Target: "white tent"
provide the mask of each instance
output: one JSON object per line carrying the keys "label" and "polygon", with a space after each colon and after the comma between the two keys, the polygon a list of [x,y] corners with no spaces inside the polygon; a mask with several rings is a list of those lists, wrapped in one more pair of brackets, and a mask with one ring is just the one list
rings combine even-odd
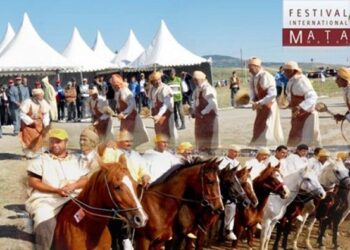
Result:
{"label": "white tent", "polygon": [[40,72],[54,72],[57,70],[63,70],[71,68],[74,68],[73,64],[68,61],[45,42],[38,34],[32,25],[26,12],[24,15],[22,24],[17,34],[0,54],[0,70],[1,74],[17,72],[37,73]]}
{"label": "white tent", "polygon": [[162,19],[160,27],[156,35],[147,50],[140,55],[135,61],[128,65],[128,67],[133,68],[149,68],[155,65],[166,67],[177,66],[181,66],[198,65],[208,61],[207,59],[200,57],[194,54],[185,48],[179,43],[175,39],[168,29],[164,21]]}
{"label": "white tent", "polygon": [[98,31],[94,45],[92,48],[94,52],[104,60],[105,60],[109,62],[117,55],[113,52],[112,52],[105,43],[100,32]]}
{"label": "white tent", "polygon": [[77,28],[74,27],[73,33],[70,41],[67,46],[64,50],[62,54],[65,57],[71,62],[79,66],[79,70],[75,70],[78,71],[83,72],[96,71],[111,68],[113,65],[99,57],[85,42],[82,38]]}
{"label": "white tent", "polygon": [[128,64],[133,61],[144,52],[144,49],[137,39],[133,31],[131,30],[130,30],[128,38],[124,45],[112,61],[112,63],[117,65],[121,67],[125,67]]}
{"label": "white tent", "polygon": [[6,31],[2,40],[0,44],[0,54],[11,41],[14,38],[15,34],[15,33],[10,23],[8,23]]}

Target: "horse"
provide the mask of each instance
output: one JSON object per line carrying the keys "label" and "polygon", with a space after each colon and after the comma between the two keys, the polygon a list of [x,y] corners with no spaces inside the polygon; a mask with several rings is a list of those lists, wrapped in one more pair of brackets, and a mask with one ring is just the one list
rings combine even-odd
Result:
{"label": "horse", "polygon": [[[186,249],[192,249],[193,239],[185,236],[191,234],[196,234],[196,249],[203,249],[205,238],[209,228],[217,221],[220,215],[212,215],[211,211],[201,207],[200,205],[191,206],[184,204],[187,207],[181,209],[178,215],[178,223],[176,223],[174,228],[175,236],[173,240],[172,249],[180,249],[185,238],[186,240]],[[220,171],[219,175],[221,192],[224,203],[228,202],[241,203],[246,207],[252,204],[257,204],[257,199],[253,190],[251,182],[247,184],[249,175],[249,171],[245,168],[237,171],[238,166],[233,168],[228,166]],[[208,217],[206,213],[210,212]],[[243,189],[242,183],[245,185]]]}
{"label": "horse", "polygon": [[298,193],[302,193],[310,195],[314,197],[324,198],[326,194],[318,179],[316,173],[308,168],[301,168],[301,169],[284,177],[284,181],[287,186],[291,191],[291,195],[286,199],[282,199],[276,195],[272,195],[268,198],[267,205],[264,211],[264,214],[262,222],[262,230],[260,236],[260,250],[267,250],[270,237],[273,229],[276,223],[282,218],[286,211],[288,205],[294,200]]}
{"label": "horse", "polygon": [[280,172],[279,165],[272,167],[270,163],[260,174],[260,175],[253,180],[253,184],[254,190],[258,198],[258,203],[257,207],[250,206],[246,208],[238,204],[235,219],[234,232],[238,240],[232,240],[232,245],[233,249],[237,248],[238,241],[241,237],[242,234],[245,229],[247,230],[248,244],[251,249],[253,246],[253,241],[255,229],[257,224],[261,222],[261,221],[266,203],[271,192],[279,195],[283,198],[286,198],[289,194],[289,190],[284,184]]}
{"label": "horse", "polygon": [[[312,197],[308,195],[304,195],[300,194],[296,198],[287,208],[287,211],[284,216],[281,220],[277,227],[277,232],[275,241],[274,245],[274,249],[278,249],[278,243],[282,233],[283,232],[284,239],[283,237],[282,249],[286,249],[287,247],[288,236],[293,222],[297,216],[302,214],[305,203],[309,201],[313,204]],[[322,186],[327,189],[335,186],[333,185],[339,185],[344,186],[343,182],[349,182],[348,173],[347,169],[340,164],[333,164],[330,162],[327,163],[323,169],[320,174],[319,180]],[[333,202],[331,198],[327,193],[326,198],[321,202],[325,207],[332,205]],[[302,224],[298,229],[293,242],[294,249],[297,249],[297,241],[300,234],[302,230]],[[311,204],[305,208],[309,210],[315,207]],[[305,223],[308,214],[303,216]],[[306,245],[310,245],[310,243],[306,243]]]}
{"label": "horse", "polygon": [[137,229],[135,235],[136,249],[141,250],[147,250],[151,247],[153,249],[161,249],[166,241],[172,238],[173,232],[173,226],[180,208],[184,204],[193,204],[200,205],[210,210],[214,213],[221,213],[223,210],[223,204],[221,199],[220,184],[218,173],[218,162],[214,159],[202,161],[198,160],[192,163],[188,163],[174,167],[169,170],[161,177],[151,184],[149,188],[145,190],[141,202],[143,207],[149,216],[149,219],[145,227]]}
{"label": "horse", "polygon": [[122,155],[117,163],[100,163],[100,170],[93,174],[86,185],[77,198],[73,198],[63,207],[57,217],[57,224],[54,235],[54,243],[55,249],[110,249],[111,245],[111,237],[107,225],[110,219],[114,219],[118,216],[121,219],[128,221],[130,225],[136,228],[144,226],[147,220],[147,216],[142,207],[136,195],[136,182],[132,181],[130,174],[126,166],[126,158]]}

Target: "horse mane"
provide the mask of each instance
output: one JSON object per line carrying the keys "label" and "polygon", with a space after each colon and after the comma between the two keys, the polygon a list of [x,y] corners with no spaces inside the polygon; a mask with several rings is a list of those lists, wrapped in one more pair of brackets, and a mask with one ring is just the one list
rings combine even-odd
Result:
{"label": "horse mane", "polygon": [[77,198],[88,198],[89,195],[92,190],[97,190],[97,186],[101,183],[103,182],[104,175],[106,172],[106,170],[105,169],[101,169],[97,171],[89,178],[89,179],[85,186],[80,193]]}
{"label": "horse mane", "polygon": [[213,163],[217,163],[217,158],[210,158],[206,159],[198,156],[188,159],[184,159],[180,161],[182,162],[173,166],[156,180],[152,182],[151,186],[164,183],[174,176],[179,172],[185,169],[186,169],[199,165],[206,164],[204,165],[209,166]]}

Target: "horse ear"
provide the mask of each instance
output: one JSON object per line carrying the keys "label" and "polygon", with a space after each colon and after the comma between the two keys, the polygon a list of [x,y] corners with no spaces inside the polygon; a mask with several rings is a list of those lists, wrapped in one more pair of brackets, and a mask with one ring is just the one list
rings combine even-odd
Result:
{"label": "horse ear", "polygon": [[119,160],[118,162],[120,162],[118,163],[125,167],[127,166],[127,160],[125,154],[121,154],[123,155],[120,155]]}
{"label": "horse ear", "polygon": [[249,167],[251,168],[247,168],[248,173],[250,173],[251,172],[253,167]]}

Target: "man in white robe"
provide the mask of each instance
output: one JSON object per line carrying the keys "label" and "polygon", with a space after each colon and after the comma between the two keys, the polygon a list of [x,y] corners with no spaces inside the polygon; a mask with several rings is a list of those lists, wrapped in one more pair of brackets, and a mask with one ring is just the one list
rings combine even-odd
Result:
{"label": "man in white robe", "polygon": [[289,154],[286,159],[286,164],[285,169],[281,168],[281,173],[285,176],[286,176],[293,173],[298,171],[302,168],[307,168],[309,163],[307,158],[308,150],[309,150],[308,146],[304,144],[301,144],[297,146],[295,153]]}
{"label": "man in white robe", "polygon": [[338,87],[343,89],[343,94],[345,103],[347,108],[347,112],[344,114],[336,114],[334,117],[337,122],[341,121],[346,120],[349,122],[350,122],[350,70],[346,68],[342,67],[337,70],[337,74],[336,83]]}
{"label": "man in white robe", "polygon": [[48,103],[50,106],[50,116],[51,120],[56,121],[58,120],[57,104],[56,97],[56,93],[55,88],[51,85],[47,76],[43,78],[42,79],[42,86],[44,93],[44,98]]}
{"label": "man in white robe", "polygon": [[71,200],[67,195],[77,196],[80,191],[85,185],[88,179],[86,176],[89,171],[85,168],[80,166],[76,157],[67,151],[68,133],[62,129],[51,129],[49,132],[49,152],[43,154],[37,159],[30,161],[27,168],[29,189],[28,191],[29,197],[25,203],[26,209],[34,221],[34,226],[36,249],[41,250],[46,250],[51,248],[56,222],[56,216],[67,201]]}
{"label": "man in white robe", "polygon": [[252,109],[256,111],[256,116],[253,131],[253,136],[250,143],[252,145],[265,146],[282,144],[284,140],[279,111],[276,99],[277,93],[275,79],[272,75],[261,67],[261,59],[253,57],[248,62],[249,71],[252,75],[249,82],[250,96],[252,104]]}
{"label": "man in white robe", "polygon": [[289,102],[289,106],[292,110],[291,127],[287,143],[288,146],[295,146],[301,144],[305,144],[309,146],[321,146],[321,135],[319,125],[319,120],[318,113],[315,109],[315,105],[317,102],[318,96],[309,80],[302,72],[297,63],[293,61],[290,61],[283,65],[285,75],[289,80],[287,86],[287,97]]}
{"label": "man in white robe", "polygon": [[245,166],[245,167],[249,168],[253,168],[252,169],[250,174],[252,179],[253,180],[260,175],[260,174],[266,167],[266,161],[268,158],[270,154],[270,150],[269,149],[265,147],[261,147],[258,151],[256,155],[253,159],[246,161]]}
{"label": "man in white robe", "polygon": [[180,163],[180,159],[168,151],[169,140],[167,136],[158,134],[154,139],[155,145],[154,149],[146,150],[143,157],[147,163],[148,168],[151,176],[151,181],[153,182],[166,172],[173,166]]}
{"label": "man in white robe", "polygon": [[43,90],[39,88],[35,88],[32,92],[32,97],[23,101],[20,106],[20,111],[21,127],[20,131],[19,138],[22,144],[23,151],[28,159],[38,157],[43,151],[43,143],[44,137],[47,131],[46,129],[50,123],[50,107],[48,103],[43,99],[44,95]]}
{"label": "man in white robe", "polygon": [[217,94],[215,88],[213,88],[207,80],[205,74],[201,71],[194,71],[192,80],[194,84],[195,82],[196,87],[193,94],[193,101],[191,109],[191,114],[194,119],[195,117],[195,138],[196,146],[199,151],[206,152],[212,154],[214,149],[215,151],[219,145],[219,132],[218,111]]}
{"label": "man in white robe", "polygon": [[266,165],[271,164],[272,167],[276,167],[279,163],[279,168],[280,168],[282,172],[286,167],[286,158],[288,154],[288,149],[286,146],[282,145],[281,145],[277,147],[275,151],[275,154],[270,156],[267,161],[266,164]]}
{"label": "man in white robe", "polygon": [[151,113],[154,120],[155,134],[161,134],[167,136],[169,139],[169,141],[174,147],[176,142],[177,136],[177,131],[175,126],[174,117],[174,107],[173,94],[171,88],[167,85],[163,83],[161,79],[162,75],[160,72],[154,72],[149,76],[149,80],[152,86],[151,87],[148,95],[151,100]]}
{"label": "man in white robe", "polygon": [[79,141],[81,153],[78,155],[79,165],[84,168],[87,168],[89,171],[88,177],[91,177],[94,173],[100,169],[100,167],[98,161],[98,157],[97,151],[96,149],[99,142],[99,138],[97,134],[93,129],[93,128],[88,127],[83,130],[80,135],[80,139]]}
{"label": "man in white robe", "polygon": [[124,82],[121,76],[117,74],[113,74],[110,80],[112,87],[116,90],[115,94],[115,98],[118,115],[117,116],[120,121],[120,131],[126,130],[134,137],[133,146],[136,147],[140,145],[149,141],[149,138],[145,127],[140,116],[137,111],[136,106],[135,98],[132,93],[129,89],[127,83]]}

